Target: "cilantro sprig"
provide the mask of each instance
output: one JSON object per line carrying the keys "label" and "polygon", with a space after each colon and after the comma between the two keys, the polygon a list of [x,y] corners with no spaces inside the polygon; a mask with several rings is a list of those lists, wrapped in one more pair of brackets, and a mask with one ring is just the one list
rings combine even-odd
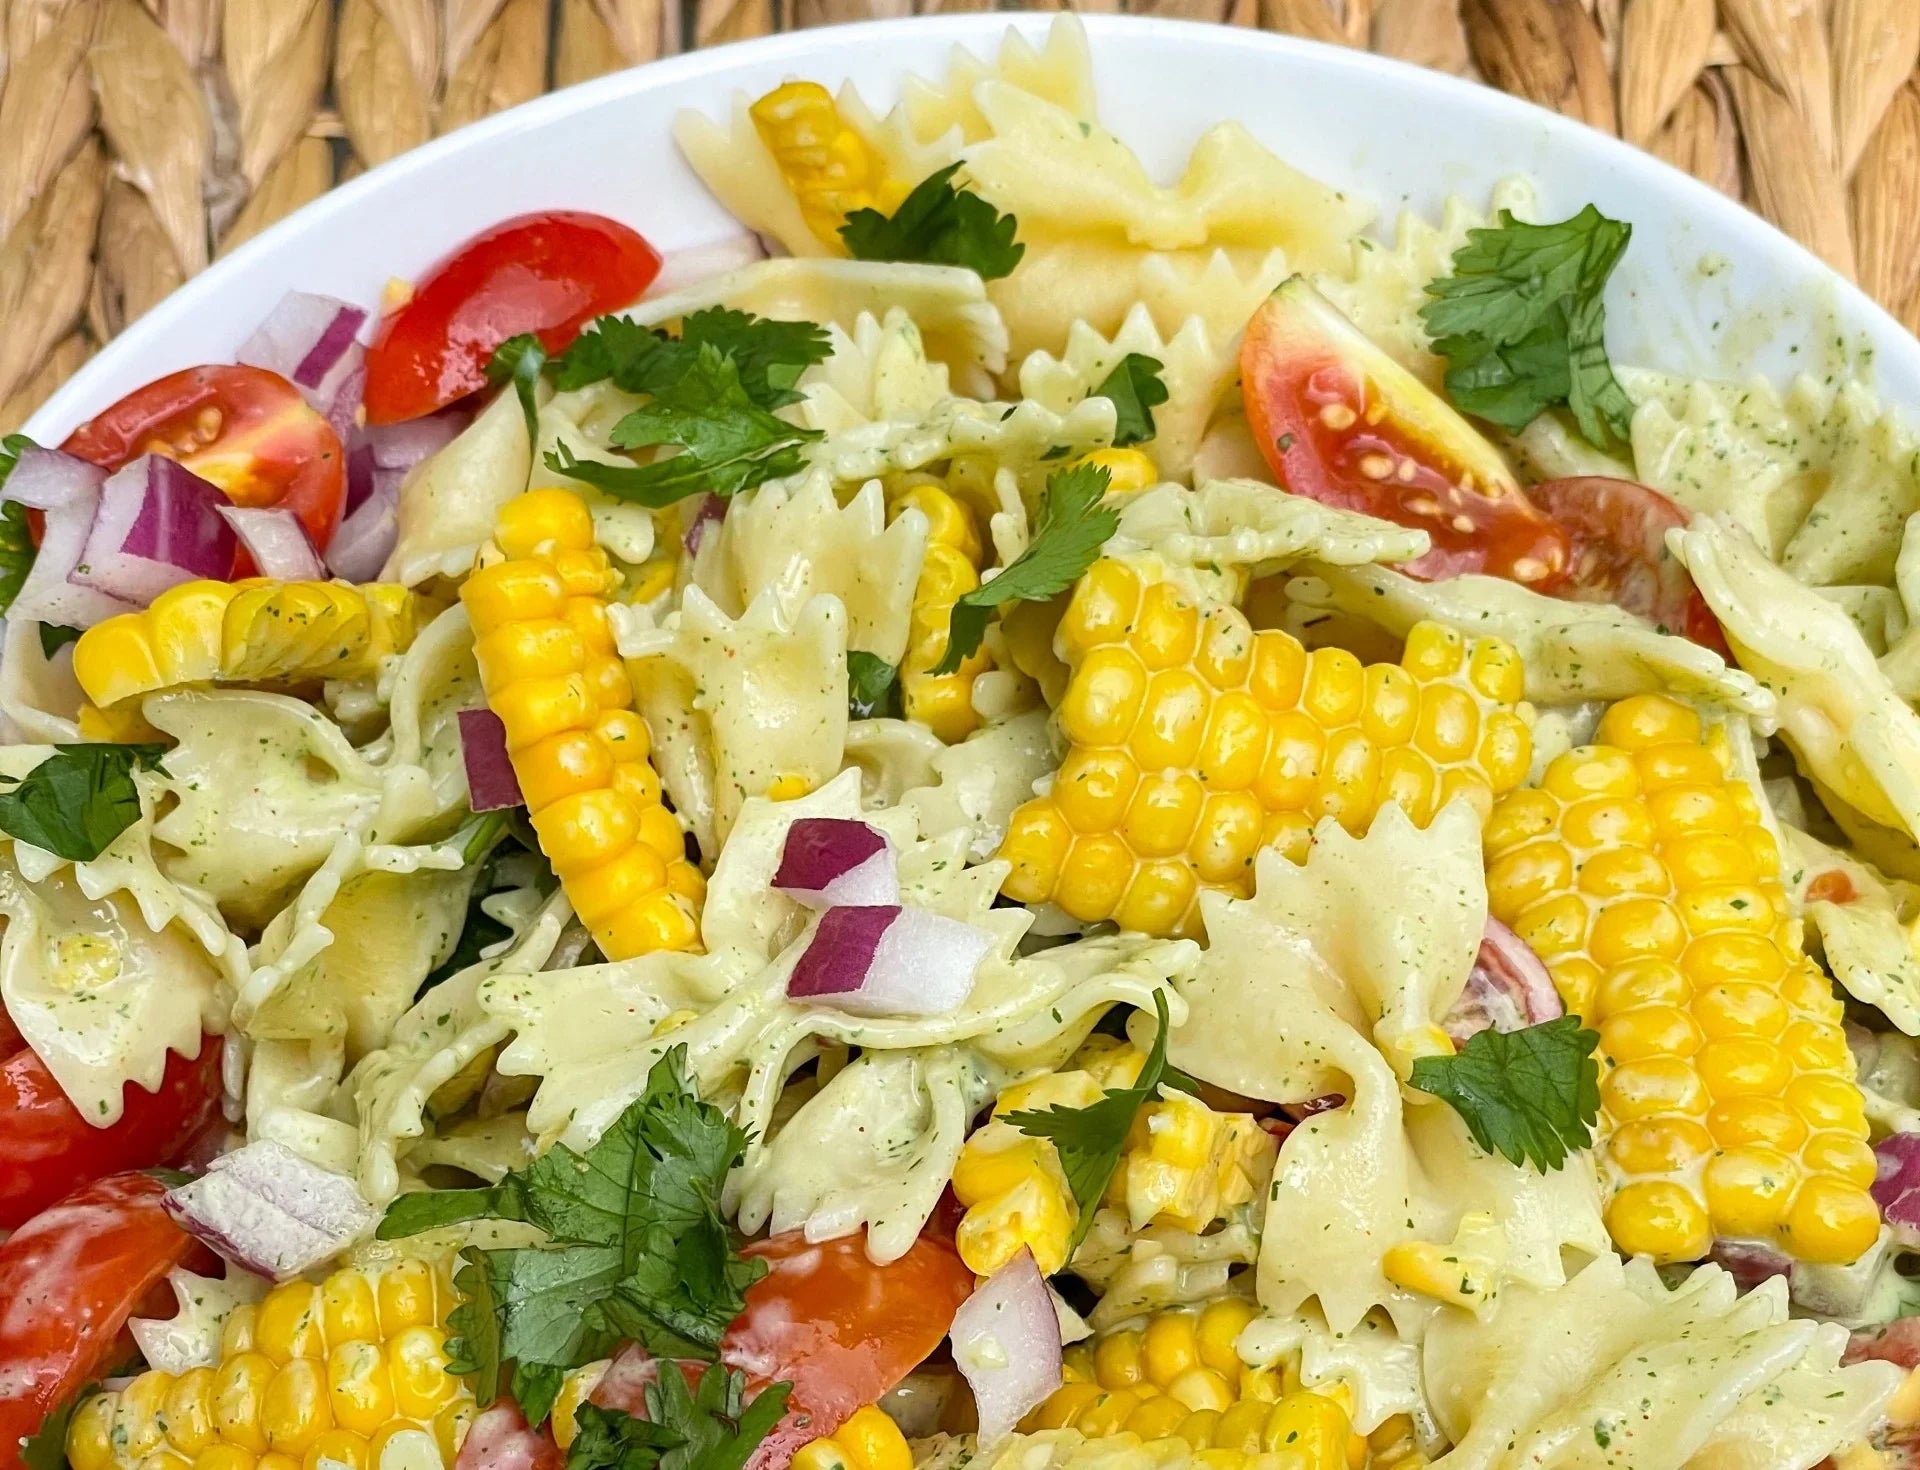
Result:
{"label": "cilantro sprig", "polygon": [[1106,1090],[1100,1100],[1083,1108],[1054,1107],[1012,1112],[1006,1119],[1026,1135],[1050,1139],[1054,1144],[1079,1213],[1067,1253],[1069,1261],[1090,1228],[1094,1213],[1113,1178],[1140,1107],[1154,1096],[1163,1081],[1171,1080],[1166,1058],[1169,1015],[1164,992],[1156,991],[1154,996],[1158,1025],[1155,1039],[1136,1082],[1130,1087]]}
{"label": "cilantro sprig", "polygon": [[1018,221],[1012,215],[1002,215],[983,197],[952,182],[961,165],[956,163],[926,178],[909,193],[891,217],[870,208],[850,212],[839,232],[851,255],[860,260],[928,263],[968,267],[987,281],[1004,277],[1013,271],[1024,254],[1024,245],[1015,242]]}
{"label": "cilantro sprig", "polygon": [[1087,570],[1119,525],[1119,511],[1101,504],[1111,481],[1109,472],[1099,465],[1081,465],[1050,475],[1040,507],[1033,538],[1025,550],[995,577],[959,597],[951,611],[946,651],[934,674],[953,673],[980,645],[992,610],[1017,601],[1043,601],[1068,588]]}
{"label": "cilantro sprig", "polygon": [[1566,1016],[1509,1032],[1488,1029],[1475,1034],[1455,1056],[1418,1058],[1411,1071],[1411,1086],[1447,1101],[1461,1115],[1477,1145],[1521,1165],[1530,1162],[1543,1173],[1562,1167],[1569,1153],[1589,1147],[1599,1105],[1598,1033],[1583,1028],[1577,1016]]}
{"label": "cilantro sprig", "polygon": [[897,717],[901,713],[902,701],[897,668],[874,653],[851,649],[847,656],[848,678],[848,712],[851,719]]}
{"label": "cilantro sprig", "polygon": [[1632,236],[1630,224],[1605,217],[1590,204],[1570,219],[1551,224],[1527,225],[1503,209],[1498,227],[1474,229],[1452,258],[1453,274],[1428,283],[1421,315],[1436,351],[1447,360],[1446,387],[1457,407],[1516,433],[1555,404],[1568,405],[1584,438],[1599,448],[1627,437],[1633,406],[1612,372],[1604,344],[1604,286]]}
{"label": "cilantro sprig", "polygon": [[485,367],[485,375],[490,384],[512,383],[523,413],[530,450],[538,441],[538,408],[536,388],[549,359],[537,335],[524,333],[509,338],[495,350]]}
{"label": "cilantro sprig", "polygon": [[[18,595],[33,567],[37,551],[29,530],[26,507],[15,501],[0,502],[0,614],[4,614]],[[10,434],[0,440],[0,486],[9,477],[22,450],[34,446],[34,441],[21,434]]]}
{"label": "cilantro sprig", "polygon": [[86,1401],[103,1391],[101,1383],[96,1381],[85,1385],[47,1414],[36,1431],[18,1444],[18,1460],[28,1470],[68,1470],[69,1462],[66,1451],[66,1442],[74,1415]]}
{"label": "cilantro sprig", "polygon": [[740,1470],[784,1414],[792,1384],[774,1383],[748,1399],[744,1372],[713,1367],[701,1373],[697,1388],[691,1388],[684,1368],[668,1362],[643,1390],[646,1418],[587,1403],[576,1412],[578,1433],[570,1449],[566,1470]]}
{"label": "cilantro sprig", "polygon": [[380,1224],[379,1238],[392,1239],[477,1219],[527,1222],[547,1233],[549,1245],[514,1249],[465,1248],[455,1280],[466,1300],[449,1317],[449,1354],[482,1403],[496,1396],[508,1364],[531,1423],[535,1408],[549,1406],[561,1372],[609,1354],[621,1338],[634,1338],[656,1356],[711,1360],[723,1334],[743,1309],[745,1289],[766,1270],[763,1262],[742,1258],[720,1205],[722,1183],[745,1149],[746,1137],[720,1110],[700,1100],[685,1072],[686,1050],[681,1045],[653,1065],[644,1092],[584,1154],[560,1144],[492,1187],[412,1193],[396,1198]]}
{"label": "cilantro sprig", "polygon": [[1129,353],[1121,359],[1089,396],[1106,398],[1115,404],[1116,426],[1113,442],[1115,448],[1128,447],[1151,441],[1157,432],[1150,410],[1168,401],[1169,392],[1160,375],[1165,367],[1159,360],[1145,354]]}
{"label": "cilantro sprig", "polygon": [[83,862],[97,858],[140,814],[139,794],[133,778],[135,768],[157,770],[168,747],[158,744],[76,744],[54,746],[55,754],[32,769],[24,778],[0,776],[0,816],[0,831],[70,861]]}

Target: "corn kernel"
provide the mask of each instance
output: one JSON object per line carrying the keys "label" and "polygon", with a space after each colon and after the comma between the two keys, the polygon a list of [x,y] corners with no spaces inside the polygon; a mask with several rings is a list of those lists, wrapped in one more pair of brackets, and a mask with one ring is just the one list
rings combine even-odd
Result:
{"label": "corn kernel", "polygon": [[1699,1259],[1707,1253],[1713,1237],[1705,1208],[1681,1185],[1666,1181],[1652,1180],[1627,1184],[1606,1206],[1605,1217],[1610,1234],[1624,1252],[1649,1255],[1658,1263]]}
{"label": "corn kernel", "polygon": [[1847,1263],[1858,1259],[1874,1242],[1880,1231],[1879,1211],[1867,1190],[1820,1174],[1805,1179],[1794,1199],[1782,1229],[1782,1242],[1796,1258],[1818,1263]]}

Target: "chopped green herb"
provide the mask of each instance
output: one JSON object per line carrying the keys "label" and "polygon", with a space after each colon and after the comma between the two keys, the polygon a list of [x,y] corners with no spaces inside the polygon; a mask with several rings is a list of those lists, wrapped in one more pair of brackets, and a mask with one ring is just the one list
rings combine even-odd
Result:
{"label": "chopped green herb", "polygon": [[168,747],[158,744],[100,744],[55,745],[55,753],[22,778],[0,777],[11,788],[0,792],[0,829],[16,838],[71,861],[84,862],[98,857],[140,814],[140,802],[133,776],[134,767],[157,771]]}
{"label": "chopped green herb", "polygon": [[43,656],[50,660],[59,649],[77,641],[82,635],[82,629],[42,622],[39,626],[39,638]]}
{"label": "chopped green herb", "polygon": [[851,255],[860,260],[919,262],[968,267],[987,281],[1010,275],[1024,254],[1024,245],[1014,242],[1018,223],[1012,215],[1000,215],[986,199],[951,182],[961,165],[955,164],[935,173],[913,189],[890,218],[871,208],[851,212],[839,232]]}
{"label": "chopped green herb", "polygon": [[494,351],[485,368],[487,380],[496,385],[510,382],[519,400],[525,422],[530,453],[538,441],[538,415],[537,386],[548,359],[544,348],[536,335],[524,333],[509,338]]}
{"label": "chopped green herb", "polygon": [[851,719],[898,718],[901,712],[901,692],[896,667],[873,653],[852,649],[848,654],[848,712]]}
{"label": "chopped green herb", "polygon": [[[37,552],[28,525],[26,507],[15,501],[0,502],[0,614],[4,614],[18,595],[33,565]],[[11,434],[0,440],[0,486],[9,477],[22,449],[34,446],[34,441],[21,434]]]}
{"label": "chopped green herb", "polygon": [[46,1416],[36,1431],[19,1444],[17,1457],[26,1470],[65,1470],[69,1463],[65,1446],[73,1415],[84,1402],[102,1391],[99,1382],[85,1385]]}
{"label": "chopped green herb", "polygon": [[1115,447],[1127,447],[1151,441],[1156,431],[1151,410],[1168,401],[1169,392],[1160,375],[1163,370],[1162,362],[1144,354],[1130,353],[1121,359],[1090,396],[1107,398],[1114,403],[1116,411]]}
{"label": "chopped green herb", "polygon": [[1111,481],[1108,470],[1096,465],[1081,465],[1050,475],[1031,542],[1017,558],[991,580],[960,596],[950,614],[947,651],[933,673],[952,673],[980,646],[991,610],[1014,601],[1043,601],[1066,589],[1083,574],[1118,527],[1119,511],[1101,504]]}
{"label": "chopped green herb", "polygon": [[643,1389],[646,1418],[588,1403],[576,1412],[577,1435],[570,1449],[566,1470],[740,1470],[785,1414],[792,1384],[775,1382],[748,1399],[746,1374],[738,1369],[710,1368],[701,1373],[697,1389],[691,1386],[684,1366],[663,1363],[657,1379]]}
{"label": "chopped green herb", "polygon": [[691,368],[703,347],[711,347],[735,363],[743,390],[753,404],[768,411],[798,400],[795,384],[807,367],[826,359],[832,350],[826,332],[813,322],[765,320],[740,311],[715,307],[691,314],[683,322],[680,337],[637,325],[629,317],[601,317],[549,368],[558,389],[566,391],[610,378],[625,393],[654,395],[670,387]]}
{"label": "chopped green herb", "polygon": [[1411,1086],[1446,1100],[1459,1113],[1480,1148],[1499,1153],[1517,1165],[1530,1162],[1543,1173],[1562,1167],[1569,1153],[1588,1147],[1599,1109],[1599,1068],[1593,1053],[1599,1041],[1598,1033],[1583,1028],[1577,1016],[1564,1017],[1508,1032],[1487,1029],[1476,1034],[1452,1057],[1422,1057],[1413,1064]]}

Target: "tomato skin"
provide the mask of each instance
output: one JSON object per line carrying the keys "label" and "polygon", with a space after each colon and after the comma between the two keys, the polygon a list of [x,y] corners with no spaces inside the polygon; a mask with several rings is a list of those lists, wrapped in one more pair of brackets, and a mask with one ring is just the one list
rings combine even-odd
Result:
{"label": "tomato skin", "polygon": [[1718,623],[1684,566],[1666,549],[1666,532],[1689,523],[1688,512],[1664,494],[1638,482],[1609,477],[1585,476],[1546,481],[1532,488],[1533,499],[1567,533],[1571,548],[1567,579],[1554,593],[1568,600],[1612,603],[1644,618],[1663,631],[1679,634],[1731,661],[1733,657]]}
{"label": "tomato skin", "polygon": [[539,1433],[530,1428],[519,1406],[511,1398],[503,1396],[475,1417],[458,1451],[453,1470],[560,1470],[565,1461],[547,1425]]}
{"label": "tomato skin", "polygon": [[[139,388],[72,432],[61,449],[112,471],[149,452],[164,452],[218,487],[235,505],[284,508],[295,513],[316,549],[324,551],[338,525],[345,497],[345,455],[336,432],[287,379],[258,367],[211,365],[182,370]],[[237,554],[234,578],[252,573],[251,563],[243,551]]]}
{"label": "tomato skin", "polygon": [[[930,1355],[948,1333],[955,1313],[975,1288],[974,1277],[948,1242],[922,1235],[903,1257],[882,1267],[868,1259],[863,1234],[810,1244],[801,1232],[790,1232],[744,1246],[743,1255],[767,1261],[770,1272],[746,1291],[746,1309],[721,1340],[720,1362],[746,1372],[750,1393],[773,1381],[793,1384],[788,1413],[755,1451],[747,1470],[781,1470],[804,1443],[834,1431],[859,1408],[877,1401]],[[642,1349],[628,1345],[591,1396],[594,1403],[644,1415],[643,1387],[658,1370]]]}
{"label": "tomato skin", "polygon": [[20,1470],[20,1441],[38,1431],[45,1417],[76,1391],[111,1367],[124,1324],[169,1269],[192,1258],[199,1249],[195,1240],[167,1217],[159,1204],[167,1186],[148,1175],[127,1172],[86,1184],[24,1225],[0,1247],[0,1470]]}
{"label": "tomato skin", "polygon": [[520,333],[535,333],[549,354],[564,350],[588,320],[636,301],[659,272],[661,257],[640,234],[611,219],[583,211],[552,211],[514,217],[476,236],[428,271],[410,299],[381,321],[367,356],[366,413],[369,424],[384,425],[424,416],[484,387],[486,364],[499,344]]}
{"label": "tomato skin", "polygon": [[122,1118],[108,1128],[94,1128],[70,1102],[40,1058],[24,1045],[0,1064],[0,1230],[18,1227],[65,1194],[77,1179],[89,1179],[132,1169],[178,1164],[220,1114],[222,1041],[205,1037],[197,1059],[170,1054],[159,1090],[150,1093],[129,1082],[125,1087]]}
{"label": "tomato skin", "polygon": [[1432,549],[1398,569],[1424,581],[1472,573],[1504,577],[1546,593],[1565,576],[1569,549],[1566,536],[1521,490],[1502,458],[1460,415],[1375,345],[1301,277],[1285,282],[1254,314],[1243,342],[1240,365],[1248,425],[1277,482],[1289,492],[1428,532]]}

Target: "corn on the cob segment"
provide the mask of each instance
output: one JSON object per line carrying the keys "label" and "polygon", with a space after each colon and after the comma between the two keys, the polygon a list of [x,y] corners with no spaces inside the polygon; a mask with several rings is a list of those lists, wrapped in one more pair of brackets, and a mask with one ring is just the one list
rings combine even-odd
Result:
{"label": "corn on the cob segment", "polygon": [[632,708],[632,688],[615,649],[605,606],[618,578],[594,540],[591,515],[577,494],[550,487],[525,493],[501,508],[494,536],[500,557],[477,569],[460,590],[474,628],[476,658],[489,705],[505,725],[506,745],[539,841],[576,912],[608,959],[697,947],[704,878],[686,858],[680,823],[663,803],[659,778],[650,763],[648,730]]}
{"label": "corn on the cob segment", "polygon": [[[990,1275],[1027,1245],[1045,1274],[1064,1267],[1077,1209],[1052,1141],[1022,1133],[1005,1116],[1016,1111],[1085,1107],[1099,1100],[1103,1090],[1132,1085],[1146,1060],[1140,1051],[1110,1037],[1092,1037],[1076,1058],[1078,1066],[1006,1089],[996,1101],[993,1117],[969,1138],[954,1171],[953,1188],[966,1210],[955,1239],[963,1261],[979,1275]],[[1278,1143],[1248,1114],[1221,1114],[1183,1092],[1141,1106],[1105,1202],[1125,1209],[1135,1230],[1158,1222],[1199,1233],[1254,1197],[1271,1173]]]}
{"label": "corn on the cob segment", "polygon": [[1876,1175],[1864,1112],[1832,987],[1801,950],[1799,927],[1781,887],[1779,849],[1745,783],[1731,777],[1725,744],[1687,706],[1652,694],[1620,702],[1604,715],[1594,745],[1569,751],[1547,766],[1540,788],[1517,791],[1497,804],[1486,831],[1489,906],[1541,955],[1569,1007],[1600,1032],[1603,1075],[1600,1155],[1610,1188],[1607,1225],[1620,1248],[1667,1262],[1702,1258],[1716,1236],[1768,1240],[1799,1260],[1835,1263],[1855,1261],[1876,1238],[1880,1220],[1868,1190]]}
{"label": "corn on the cob segment", "polygon": [[259,1303],[237,1307],[223,1328],[220,1363],[177,1376],[156,1370],[141,1374],[123,1389],[85,1400],[68,1429],[67,1457],[74,1470],[317,1470],[324,1459],[353,1470],[417,1470],[437,1464],[450,1468],[475,1406],[463,1379],[447,1372],[444,1320],[458,1299],[442,1264],[405,1259],[375,1267],[345,1267],[317,1285],[299,1280],[274,1288]]}
{"label": "corn on the cob segment", "polygon": [[815,81],[788,81],[754,101],[749,111],[756,130],[792,191],[810,229],[824,244],[840,246],[839,230],[849,212],[869,207],[890,214],[907,192],[885,174],[884,164],[839,114],[833,95]]}
{"label": "corn on the cob segment", "polygon": [[901,1430],[886,1413],[872,1405],[859,1409],[832,1434],[812,1440],[793,1454],[792,1470],[912,1470],[913,1454]]}
{"label": "corn on the cob segment", "polygon": [[[1342,1383],[1307,1389],[1286,1369],[1248,1367],[1233,1350],[1236,1337],[1258,1311],[1251,1302],[1236,1298],[1217,1301],[1199,1310],[1169,1310],[1152,1315],[1142,1327],[1114,1331],[1066,1350],[1062,1387],[1032,1412],[1022,1427],[1030,1431],[1072,1428],[1091,1439],[1129,1432],[1148,1442],[1177,1436],[1198,1451],[1223,1451],[1246,1458],[1269,1453],[1290,1470],[1338,1470],[1368,1463],[1369,1441],[1351,1431],[1351,1394]],[[1235,1470],[1238,1461],[1220,1463],[1220,1470]]]}
{"label": "corn on the cob segment", "polygon": [[255,578],[236,582],[192,581],[162,592],[146,610],[111,617],[84,632],[72,650],[75,676],[88,699],[103,710],[131,697],[178,685],[217,682],[294,684],[372,677],[384,656],[404,651],[440,606],[397,584],[352,585],[317,581],[284,582]]}
{"label": "corn on the cob segment", "polygon": [[980,720],[971,703],[974,680],[993,665],[984,647],[968,657],[950,674],[931,673],[945,655],[952,609],[961,596],[979,586],[984,554],[983,540],[972,510],[936,482],[922,479],[890,497],[889,521],[909,507],[922,511],[930,525],[925,557],[914,592],[909,640],[899,675],[905,716],[924,724],[945,743],[958,743],[979,726]]}
{"label": "corn on the cob segment", "polygon": [[1203,888],[1244,896],[1251,890],[1254,854],[1272,843],[1296,861],[1304,857],[1315,822],[1330,815],[1355,834],[1364,833],[1380,804],[1396,800],[1421,827],[1448,801],[1464,795],[1486,811],[1494,796],[1518,785],[1531,764],[1531,731],[1517,709],[1524,672],[1513,647],[1499,639],[1470,640],[1436,623],[1413,628],[1400,663],[1367,666],[1339,647],[1309,651],[1281,629],[1254,631],[1241,611],[1223,602],[1203,606],[1173,581],[1150,581],[1125,561],[1104,558],[1081,579],[1056,637],[1073,673],[1057,714],[1070,746],[1050,791],[1017,811],[999,854],[1013,865],[1003,891],[1021,903],[1054,902],[1074,917],[1157,935],[1195,933]]}

